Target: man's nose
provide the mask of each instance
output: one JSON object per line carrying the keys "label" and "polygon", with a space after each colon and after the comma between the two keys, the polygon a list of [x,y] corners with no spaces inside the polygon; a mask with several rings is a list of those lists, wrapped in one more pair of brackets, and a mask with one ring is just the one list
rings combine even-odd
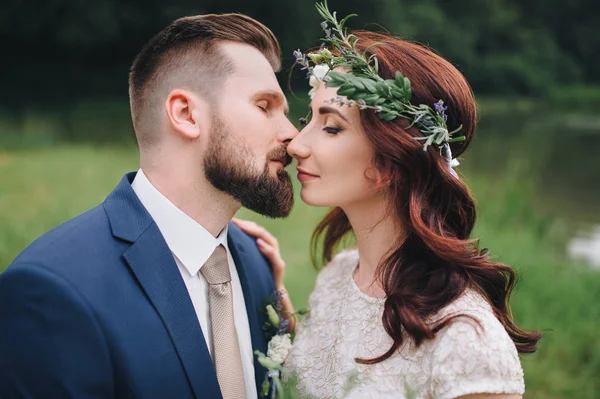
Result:
{"label": "man's nose", "polygon": [[299,132],[297,128],[286,118],[285,117],[285,121],[279,132],[280,136],[280,141],[286,144],[290,144],[288,143],[297,136]]}

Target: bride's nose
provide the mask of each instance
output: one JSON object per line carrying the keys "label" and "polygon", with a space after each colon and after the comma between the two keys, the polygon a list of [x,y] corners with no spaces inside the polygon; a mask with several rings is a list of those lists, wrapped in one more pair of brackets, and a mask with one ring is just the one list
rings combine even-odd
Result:
{"label": "bride's nose", "polygon": [[289,155],[297,159],[304,159],[310,157],[310,149],[305,139],[304,140],[305,135],[303,134],[304,130],[303,130],[291,140],[287,147],[287,151]]}

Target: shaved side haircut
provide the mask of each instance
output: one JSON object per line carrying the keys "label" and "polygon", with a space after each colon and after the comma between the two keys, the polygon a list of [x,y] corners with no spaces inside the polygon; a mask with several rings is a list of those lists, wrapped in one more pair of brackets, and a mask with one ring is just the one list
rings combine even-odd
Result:
{"label": "shaved side haircut", "polygon": [[259,50],[269,62],[276,73],[281,67],[279,43],[273,33],[261,23],[245,15],[244,14],[211,14],[181,18],[176,20],[150,40],[135,58],[130,71],[129,80],[129,94],[133,125],[140,148],[147,148],[158,142],[159,137],[156,128],[165,99],[169,92],[177,87],[194,91],[210,101],[214,101],[225,78],[233,71],[233,66],[227,56],[220,50],[219,43],[226,41],[248,44]]}

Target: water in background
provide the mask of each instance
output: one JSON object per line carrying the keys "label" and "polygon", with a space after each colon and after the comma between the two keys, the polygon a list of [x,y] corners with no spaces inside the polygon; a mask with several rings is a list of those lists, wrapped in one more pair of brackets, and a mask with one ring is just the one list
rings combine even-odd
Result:
{"label": "water in background", "polygon": [[478,131],[461,164],[466,176],[476,175],[489,180],[492,185],[499,181],[502,187],[510,180],[522,190],[528,190],[533,205],[530,210],[553,219],[559,219],[564,222],[561,227],[565,236],[570,237],[565,244],[565,249],[571,257],[586,260],[592,267],[600,269],[600,115],[567,111],[529,102],[509,106],[505,103],[496,104],[490,103],[483,107]]}

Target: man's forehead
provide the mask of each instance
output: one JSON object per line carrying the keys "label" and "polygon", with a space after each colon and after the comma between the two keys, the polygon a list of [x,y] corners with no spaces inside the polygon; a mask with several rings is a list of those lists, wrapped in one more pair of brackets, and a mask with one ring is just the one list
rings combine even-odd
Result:
{"label": "man's forehead", "polygon": [[273,68],[263,53],[256,48],[248,44],[227,41],[220,44],[221,49],[229,59],[235,70],[241,73],[262,73],[266,75],[274,75]]}
{"label": "man's forehead", "polygon": [[246,44],[233,42],[223,42],[222,49],[230,59],[233,65],[233,71],[229,78],[230,84],[250,94],[252,98],[258,99],[260,97],[283,104],[287,110],[287,101],[280,87],[272,67],[268,60],[259,50],[252,46]]}
{"label": "man's forehead", "polygon": [[237,80],[244,80],[248,84],[252,85],[254,90],[263,89],[277,90],[279,87],[276,76],[271,65],[260,51],[248,45],[243,45],[238,49],[241,51],[231,51],[228,55],[233,68],[230,76]]}

